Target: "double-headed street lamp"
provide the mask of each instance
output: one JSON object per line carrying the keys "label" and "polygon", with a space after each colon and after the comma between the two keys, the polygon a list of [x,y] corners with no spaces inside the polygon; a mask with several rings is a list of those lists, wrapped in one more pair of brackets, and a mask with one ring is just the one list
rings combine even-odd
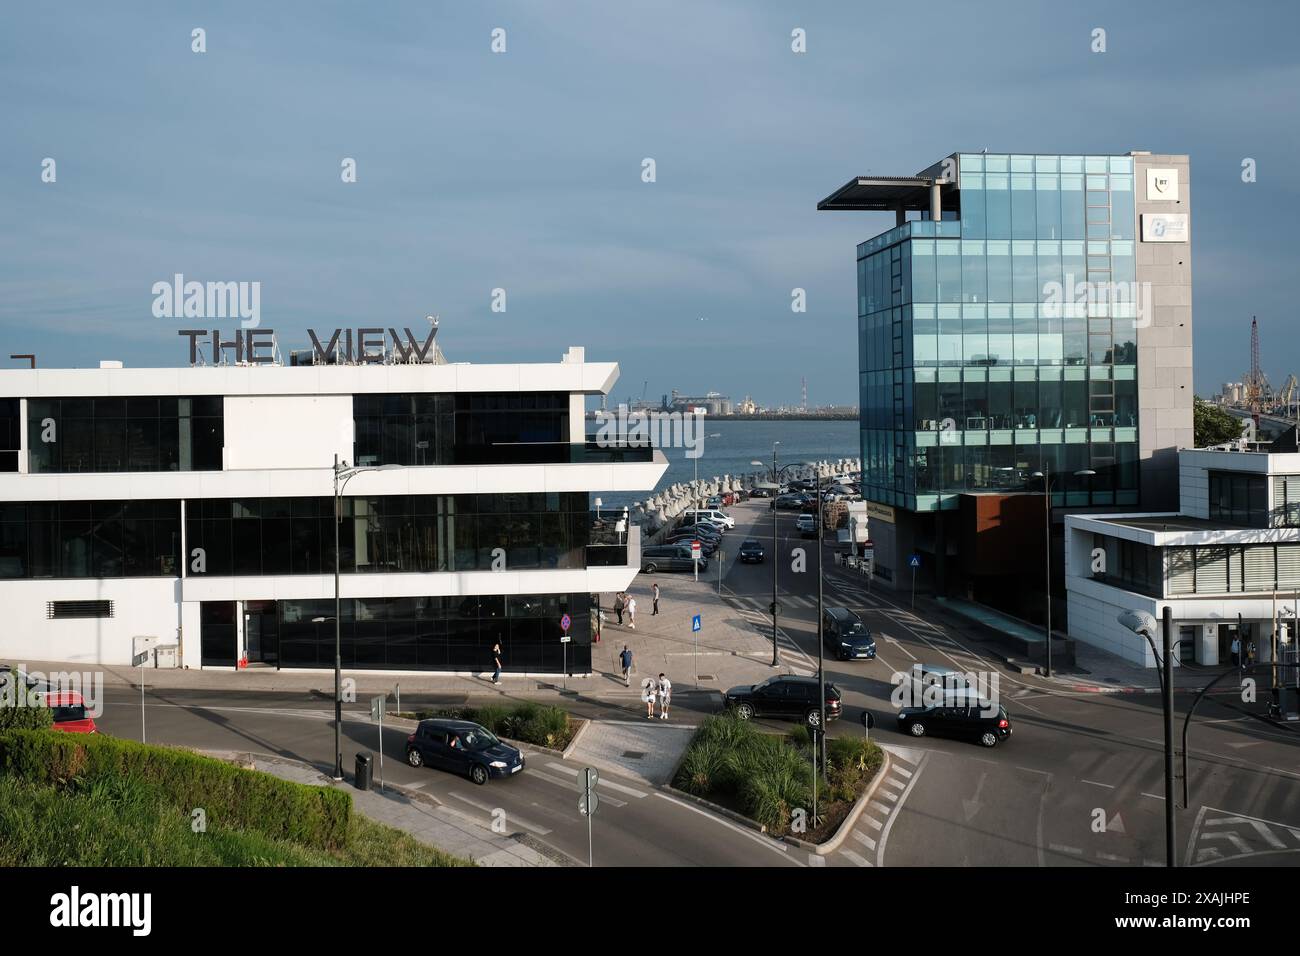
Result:
{"label": "double-headed street lamp", "polygon": [[[341,567],[339,529],[342,520],[341,503],[341,494],[348,481],[362,472],[399,469],[401,465],[361,466],[350,466],[335,454],[333,467],[334,507],[334,545],[335,567],[334,571],[335,611],[335,702],[335,741],[336,761],[333,776],[334,781],[343,781],[341,742],[341,622],[340,575]],[[316,623],[327,621],[326,616],[312,619]]]}
{"label": "double-headed street lamp", "polygon": [[[1046,677],[1050,679],[1052,675],[1052,634],[1051,611],[1051,486],[1052,476],[1049,468],[1045,467],[1046,471],[1034,471],[1029,477],[1042,479],[1044,484],[1046,559],[1046,584],[1045,588],[1046,606]],[[1074,477],[1088,477],[1095,476],[1096,472],[1090,469],[1084,469],[1073,472]]]}

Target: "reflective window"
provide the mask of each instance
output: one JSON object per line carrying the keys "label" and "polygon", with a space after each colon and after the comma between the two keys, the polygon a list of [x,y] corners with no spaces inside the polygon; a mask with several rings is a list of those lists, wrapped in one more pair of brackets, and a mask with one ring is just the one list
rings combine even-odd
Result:
{"label": "reflective window", "polygon": [[217,471],[223,468],[224,420],[222,398],[214,396],[119,398],[121,397],[28,399],[29,468],[34,473],[182,471]]}
{"label": "reflective window", "polygon": [[172,500],[140,500],[126,501],[0,502],[0,578],[78,578],[179,577],[180,547],[180,502]]}

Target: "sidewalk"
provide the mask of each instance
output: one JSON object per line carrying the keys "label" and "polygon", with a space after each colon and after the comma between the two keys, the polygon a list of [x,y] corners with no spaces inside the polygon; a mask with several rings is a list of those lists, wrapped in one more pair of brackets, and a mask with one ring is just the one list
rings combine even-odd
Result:
{"label": "sidewalk", "polygon": [[265,754],[244,752],[211,751],[209,755],[223,759],[250,759],[257,770],[291,781],[305,784],[331,786],[345,790],[352,796],[354,810],[374,821],[404,831],[418,841],[455,856],[470,859],[482,866],[544,867],[561,865],[526,842],[527,838],[495,833],[464,818],[428,795],[387,784],[382,794],[376,779],[373,790],[361,791],[346,783],[339,783],[307,764]]}

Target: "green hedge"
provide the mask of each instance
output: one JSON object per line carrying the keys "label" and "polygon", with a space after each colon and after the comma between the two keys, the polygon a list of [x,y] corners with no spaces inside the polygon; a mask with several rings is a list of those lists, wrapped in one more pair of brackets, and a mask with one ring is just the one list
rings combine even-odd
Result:
{"label": "green hedge", "polygon": [[187,814],[196,808],[203,808],[209,820],[230,828],[244,829],[326,850],[346,846],[353,803],[349,794],[332,788],[298,784],[182,750],[142,744],[101,735],[76,735],[53,731],[13,730],[0,734],[0,773],[33,783],[80,788],[116,778],[150,780],[173,806]]}

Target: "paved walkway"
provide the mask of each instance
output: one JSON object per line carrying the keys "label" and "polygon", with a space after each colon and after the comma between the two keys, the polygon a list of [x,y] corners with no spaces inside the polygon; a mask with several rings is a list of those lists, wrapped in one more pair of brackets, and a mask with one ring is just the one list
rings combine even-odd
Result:
{"label": "paved walkway", "polygon": [[640,721],[593,721],[583,733],[570,755],[573,761],[594,765],[598,768],[632,777],[652,786],[668,784],[695,731],[696,726],[644,718]]}
{"label": "paved walkway", "polygon": [[382,794],[376,789],[364,792],[346,783],[338,783],[309,765],[265,754],[212,752],[212,756],[224,759],[251,757],[256,769],[293,782],[337,787],[345,790],[352,796],[354,810],[377,822],[402,830],[420,842],[459,857],[470,859],[483,866],[552,866],[559,865],[517,837],[495,833],[468,820],[428,795],[388,785]]}

